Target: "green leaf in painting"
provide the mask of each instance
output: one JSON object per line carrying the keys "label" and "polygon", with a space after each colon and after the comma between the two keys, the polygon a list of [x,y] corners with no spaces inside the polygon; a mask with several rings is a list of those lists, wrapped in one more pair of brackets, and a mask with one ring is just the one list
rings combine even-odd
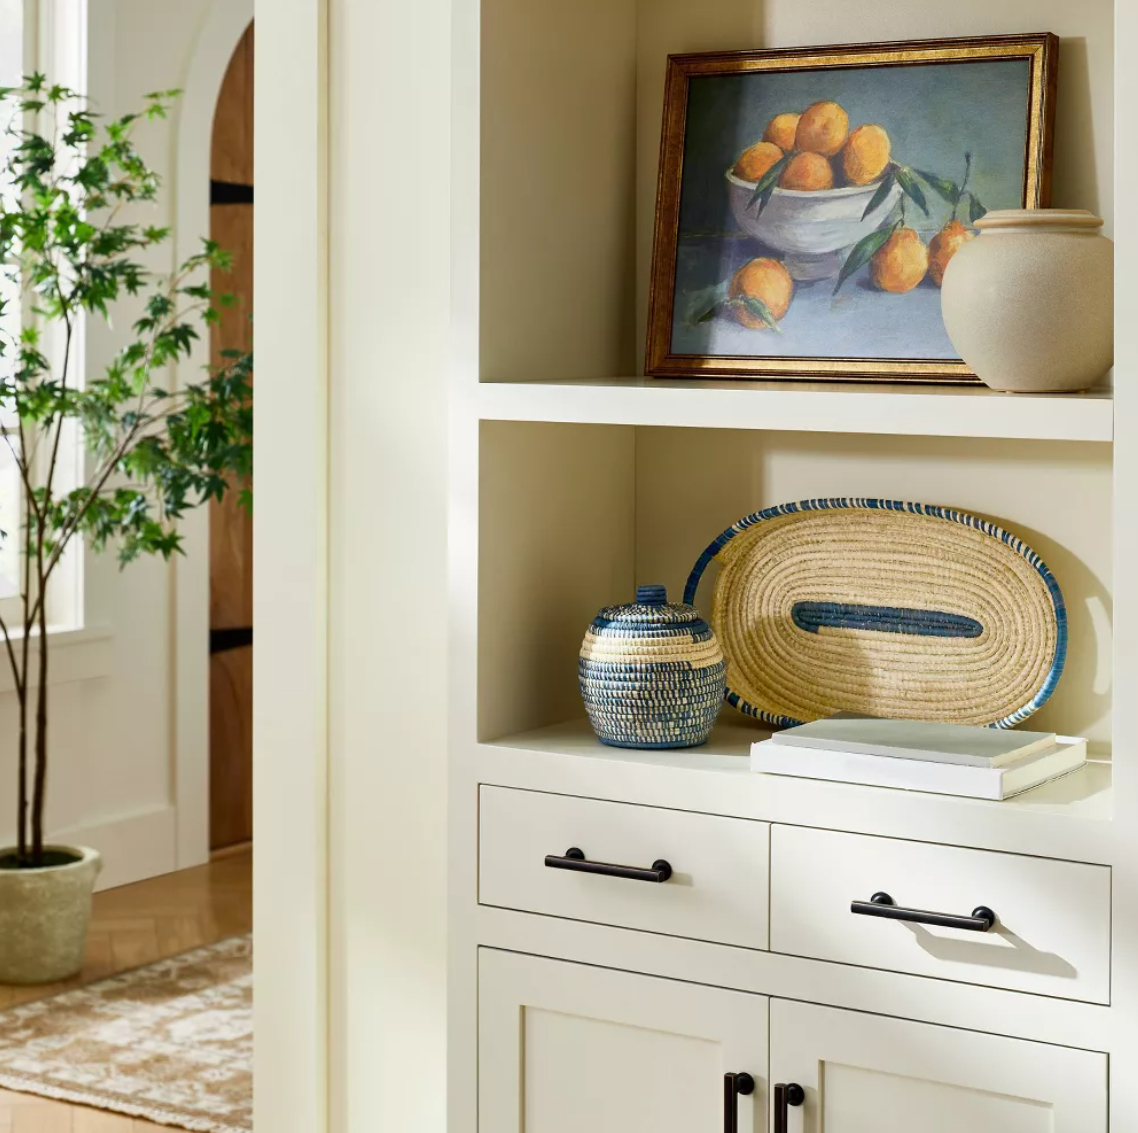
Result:
{"label": "green leaf in painting", "polygon": [[763,321],[767,327],[781,333],[778,321],[769,307],[762,299],[756,296],[741,296],[731,301],[732,304],[741,306],[753,316]]}
{"label": "green leaf in painting", "polygon": [[834,290],[835,295],[846,280],[862,267],[867,264],[886,242],[900,224],[900,221],[887,223],[865,237],[854,246],[841,269]]}
{"label": "green leaf in painting", "polygon": [[792,155],[787,154],[767,170],[755,185],[754,190],[748,204],[748,209],[757,206],[756,215],[760,215],[770,198],[782,172]]}
{"label": "green leaf in painting", "polygon": [[686,306],[686,320],[690,326],[707,322],[714,318],[728,297],[730,287],[726,282],[718,285],[701,289],[691,294],[688,298]]}
{"label": "green leaf in painting", "polygon": [[915,173],[928,184],[949,204],[955,206],[959,197],[960,189],[953,181],[920,169],[913,169]]}
{"label": "green leaf in painting", "polygon": [[928,216],[929,212],[925,196],[912,171],[908,167],[900,166],[897,170],[897,179],[903,190],[920,208]]}
{"label": "green leaf in painting", "polygon": [[886,200],[892,188],[896,178],[896,166],[891,164],[888,168],[879,185],[862,214],[863,221]]}
{"label": "green leaf in painting", "polygon": [[989,211],[984,207],[974,193],[970,192],[967,195],[969,199],[969,218],[972,225]]}

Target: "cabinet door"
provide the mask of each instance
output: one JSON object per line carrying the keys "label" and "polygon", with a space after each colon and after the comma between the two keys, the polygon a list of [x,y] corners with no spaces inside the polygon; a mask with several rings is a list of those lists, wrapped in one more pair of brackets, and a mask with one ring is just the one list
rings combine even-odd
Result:
{"label": "cabinet door", "polygon": [[764,997],[568,963],[482,949],[479,968],[479,1127],[481,1133],[710,1133],[732,1128],[725,1114],[725,1074],[746,1072],[754,1077],[754,1094],[735,1098],[738,1133],[766,1133],[768,1000]]}
{"label": "cabinet door", "polygon": [[797,1083],[805,1089],[805,1103],[789,1110],[788,1133],[959,1133],[1103,1133],[1107,1127],[1107,1057],[1103,1054],[775,999],[771,1003],[771,1083]]}

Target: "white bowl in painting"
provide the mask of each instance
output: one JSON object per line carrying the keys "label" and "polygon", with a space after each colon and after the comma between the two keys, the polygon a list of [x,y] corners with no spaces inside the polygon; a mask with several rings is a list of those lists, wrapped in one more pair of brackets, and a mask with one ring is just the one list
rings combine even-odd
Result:
{"label": "white bowl in painting", "polygon": [[883,201],[865,217],[863,213],[880,186],[880,181],[867,185],[812,191],[791,190],[775,188],[760,215],[750,204],[756,183],[744,181],[728,170],[729,195],[735,219],[743,230],[782,257],[787,270],[795,280],[813,280],[836,277],[853,246],[876,229],[897,210],[903,192],[895,180]]}

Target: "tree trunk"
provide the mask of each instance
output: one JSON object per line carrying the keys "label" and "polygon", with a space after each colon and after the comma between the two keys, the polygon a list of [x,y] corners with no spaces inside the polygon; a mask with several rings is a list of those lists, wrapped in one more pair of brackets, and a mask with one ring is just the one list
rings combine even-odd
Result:
{"label": "tree trunk", "polygon": [[34,790],[32,809],[32,853],[34,866],[42,866],[44,835],[43,828],[46,793],[47,758],[47,712],[48,642],[46,608],[46,581],[42,576],[42,552],[41,548],[39,603],[39,663],[38,667],[39,685],[37,690],[35,767]]}
{"label": "tree trunk", "polygon": [[26,690],[18,690],[19,717],[18,784],[17,856],[20,863],[26,864],[28,856],[28,773],[27,714],[27,703]]}
{"label": "tree trunk", "polygon": [[[19,712],[19,801],[18,853],[21,863],[26,865],[29,860],[29,794],[28,773],[29,755],[27,678],[29,670],[29,654],[31,627],[27,597],[28,584],[24,581],[24,635],[20,644],[21,656],[20,662],[21,674],[17,676]],[[23,568],[30,571],[30,563]]]}

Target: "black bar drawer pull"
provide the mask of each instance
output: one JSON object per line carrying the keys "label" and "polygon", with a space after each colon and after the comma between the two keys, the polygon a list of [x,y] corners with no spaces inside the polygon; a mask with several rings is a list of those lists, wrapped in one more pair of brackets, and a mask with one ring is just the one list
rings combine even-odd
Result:
{"label": "black bar drawer pull", "polygon": [[934,912],[896,906],[889,893],[878,892],[873,894],[869,902],[857,900],[851,902],[851,913],[856,914],[977,932],[989,932],[999,920],[993,910],[985,906],[977,906],[970,915],[958,915]]}
{"label": "black bar drawer pull", "polygon": [[650,868],[634,867],[587,860],[583,851],[576,847],[570,847],[563,856],[547,855],[543,861],[547,868],[566,870],[654,883],[667,882],[672,875],[672,868],[666,860],[657,859]]}
{"label": "black bar drawer pull", "polygon": [[801,1085],[794,1083],[778,1083],[773,1087],[774,1110],[774,1120],[772,1133],[788,1133],[789,1114],[788,1107],[802,1105],[805,1099],[805,1092]]}
{"label": "black bar drawer pull", "polygon": [[738,1110],[737,1099],[739,1095],[751,1095],[755,1088],[755,1082],[751,1074],[745,1073],[725,1073],[724,1078],[724,1104],[723,1109],[724,1121],[723,1125],[724,1133],[738,1133]]}

